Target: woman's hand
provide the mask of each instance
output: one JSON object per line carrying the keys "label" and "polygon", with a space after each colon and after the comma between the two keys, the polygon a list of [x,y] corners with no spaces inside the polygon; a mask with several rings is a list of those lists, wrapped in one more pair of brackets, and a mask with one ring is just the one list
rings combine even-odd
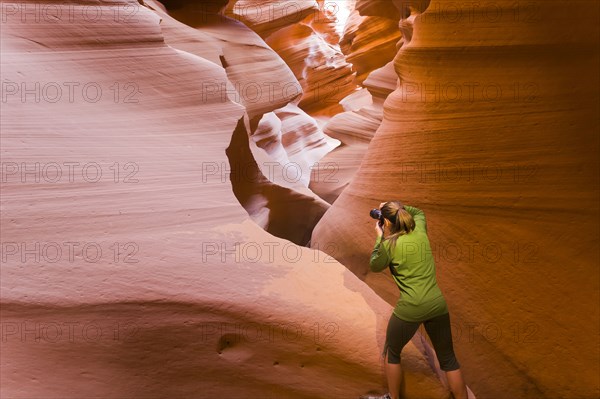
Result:
{"label": "woman's hand", "polygon": [[[377,235],[377,237],[383,237],[384,232],[383,230],[383,226],[379,225],[379,221],[377,221],[376,224],[375,228]],[[382,202],[383,203],[380,203],[379,208],[381,211],[381,207],[386,203],[384,202]]]}
{"label": "woman's hand", "polygon": [[376,225],[375,229],[377,234],[377,237],[382,237],[383,235],[383,231],[382,226],[379,225],[379,221],[376,221]]}

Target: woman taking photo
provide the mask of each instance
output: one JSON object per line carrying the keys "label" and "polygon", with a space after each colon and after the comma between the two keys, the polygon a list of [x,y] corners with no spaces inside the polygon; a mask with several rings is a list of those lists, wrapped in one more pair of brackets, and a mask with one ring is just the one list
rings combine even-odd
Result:
{"label": "woman taking photo", "polygon": [[448,382],[455,399],[467,399],[467,390],[453,348],[449,314],[446,302],[437,284],[434,261],[428,237],[424,212],[420,209],[402,204],[397,200],[380,204],[381,219],[376,224],[377,239],[370,259],[370,270],[377,273],[388,267],[401,292],[401,296],[398,301],[389,320],[386,335],[386,340],[382,355],[384,359],[389,392],[382,396],[361,396],[361,399],[399,399],[402,376],[400,362],[400,355],[403,348],[413,336],[422,322],[436,352],[441,369],[445,371]]}

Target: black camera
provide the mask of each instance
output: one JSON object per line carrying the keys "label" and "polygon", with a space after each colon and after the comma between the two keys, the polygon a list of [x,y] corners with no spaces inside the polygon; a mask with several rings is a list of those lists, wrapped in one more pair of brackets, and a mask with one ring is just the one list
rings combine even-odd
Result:
{"label": "black camera", "polygon": [[379,225],[382,226],[383,226],[384,223],[383,216],[380,210],[378,209],[372,209],[370,212],[370,217],[374,219],[379,220]]}

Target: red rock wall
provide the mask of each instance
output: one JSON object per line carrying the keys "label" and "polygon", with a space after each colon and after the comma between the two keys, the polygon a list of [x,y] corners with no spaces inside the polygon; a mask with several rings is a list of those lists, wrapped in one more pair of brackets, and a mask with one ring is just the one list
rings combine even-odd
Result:
{"label": "red rock wall", "polygon": [[367,212],[385,200],[399,199],[424,210],[436,261],[438,281],[448,303],[454,327],[456,351],[466,379],[475,394],[490,398],[591,398],[599,396],[598,303],[599,299],[599,178],[598,3],[586,1],[495,2],[475,10],[442,1],[419,2],[425,12],[419,16],[418,4],[401,21],[405,42],[393,61],[401,85],[386,99],[383,120],[355,177],[315,228],[312,238],[313,245],[332,243],[329,252],[393,305],[398,297],[390,276],[368,273],[368,261],[375,235]]}
{"label": "red rock wall", "polygon": [[344,29],[344,35],[340,42],[340,46],[346,55],[346,59],[351,61],[358,74],[356,81],[364,88],[346,97],[340,102],[346,111],[338,114],[329,119],[324,127],[326,134],[341,141],[342,145],[324,156],[312,174],[310,188],[327,202],[333,203],[346,187],[356,172],[369,144],[383,117],[383,102],[397,86],[398,78],[394,70],[392,61],[397,49],[403,42],[398,22],[397,12],[385,12],[386,18],[367,14],[363,15],[359,14],[378,10],[383,13],[380,8],[366,7],[364,3],[358,2],[359,7],[351,13]]}
{"label": "red rock wall", "polygon": [[[317,122],[296,105],[303,94],[303,89],[290,68],[274,50],[267,45],[259,35],[237,20],[220,14],[207,12],[207,4],[180,2],[176,5],[168,2],[169,10],[156,1],[146,1],[161,16],[167,44],[174,47],[211,60],[224,67],[232,86],[226,87],[231,98],[245,107],[248,119],[243,128],[249,138],[242,141],[232,140],[227,167],[230,172],[235,195],[254,221],[271,233],[301,245],[308,243],[312,229],[329,205],[308,189],[311,166],[339,143],[323,134]],[[282,203],[292,203],[298,211],[291,214],[285,214],[286,207]],[[216,84],[206,81],[207,90],[215,90]]]}
{"label": "red rock wall", "polygon": [[343,38],[340,42],[340,48],[346,56],[347,61],[351,63],[357,72],[357,82],[362,83],[366,78],[370,72],[383,66],[392,60],[396,52],[401,36],[400,30],[398,28],[398,19],[391,17],[380,17],[369,15],[361,15],[358,10],[354,10],[349,19],[345,29]]}

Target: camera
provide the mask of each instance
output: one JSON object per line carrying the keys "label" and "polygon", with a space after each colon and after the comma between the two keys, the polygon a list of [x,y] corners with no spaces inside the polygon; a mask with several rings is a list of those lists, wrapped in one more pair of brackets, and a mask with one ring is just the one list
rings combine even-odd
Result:
{"label": "camera", "polygon": [[370,217],[374,219],[379,220],[379,225],[382,226],[383,226],[384,223],[383,216],[380,210],[378,209],[372,209],[370,212]]}

